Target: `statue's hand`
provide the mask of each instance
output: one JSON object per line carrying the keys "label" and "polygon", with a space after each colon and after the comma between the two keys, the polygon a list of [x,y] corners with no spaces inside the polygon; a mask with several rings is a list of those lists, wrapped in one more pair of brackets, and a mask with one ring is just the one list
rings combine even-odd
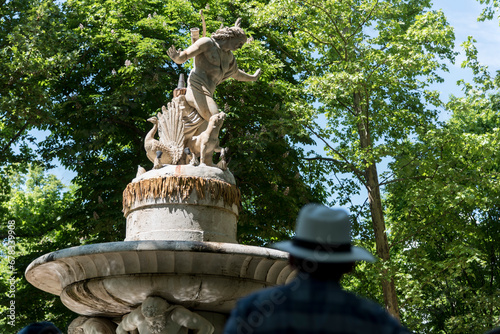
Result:
{"label": "statue's hand", "polygon": [[182,51],[183,50],[178,50],[172,45],[167,51],[167,53],[172,60],[176,63],[178,64],[182,64],[182,62],[180,58],[180,54]]}
{"label": "statue's hand", "polygon": [[261,74],[261,69],[259,68],[252,76],[255,82],[259,78]]}

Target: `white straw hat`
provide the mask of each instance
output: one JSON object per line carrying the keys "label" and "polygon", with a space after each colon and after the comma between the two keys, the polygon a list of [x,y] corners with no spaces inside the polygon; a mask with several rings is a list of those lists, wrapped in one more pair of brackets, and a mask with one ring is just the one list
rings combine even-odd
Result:
{"label": "white straw hat", "polygon": [[288,252],[295,257],[313,261],[326,263],[347,262],[362,261],[375,262],[374,256],[365,249],[351,245],[351,225],[347,212],[341,209],[332,209],[320,204],[308,204],[302,208],[298,216],[296,224],[296,235],[292,240],[275,243],[272,247]]}

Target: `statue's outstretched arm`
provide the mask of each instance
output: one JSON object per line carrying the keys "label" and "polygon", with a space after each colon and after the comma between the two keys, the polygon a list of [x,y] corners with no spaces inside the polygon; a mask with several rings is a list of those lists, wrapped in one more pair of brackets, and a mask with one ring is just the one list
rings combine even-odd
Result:
{"label": "statue's outstretched arm", "polygon": [[255,81],[259,78],[261,74],[261,70],[259,69],[252,75],[246,73],[239,69],[238,69],[232,77],[233,78],[236,80],[241,81]]}
{"label": "statue's outstretched arm", "polygon": [[181,64],[191,58],[195,57],[195,56],[208,50],[213,43],[210,38],[205,37],[199,39],[193,44],[183,51],[179,49],[178,51],[173,45],[167,51],[167,53],[172,60],[177,64]]}

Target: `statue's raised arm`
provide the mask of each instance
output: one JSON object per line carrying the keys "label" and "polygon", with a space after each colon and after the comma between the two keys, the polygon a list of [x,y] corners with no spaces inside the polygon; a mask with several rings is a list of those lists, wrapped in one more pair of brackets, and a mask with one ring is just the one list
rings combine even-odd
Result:
{"label": "statue's raised arm", "polygon": [[206,52],[212,45],[211,39],[204,37],[199,39],[193,44],[184,51],[178,50],[172,45],[167,51],[167,53],[172,60],[177,64],[181,64],[190,59],[196,56],[201,53]]}

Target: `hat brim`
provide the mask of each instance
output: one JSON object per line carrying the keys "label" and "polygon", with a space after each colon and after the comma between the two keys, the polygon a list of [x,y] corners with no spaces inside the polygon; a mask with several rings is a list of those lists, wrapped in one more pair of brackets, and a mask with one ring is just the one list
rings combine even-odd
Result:
{"label": "hat brim", "polygon": [[283,241],[270,245],[270,247],[284,251],[285,251],[296,257],[308,260],[325,263],[338,263],[359,261],[376,262],[375,257],[365,249],[360,247],[352,246],[349,252],[327,252],[319,250],[320,249],[315,250],[299,247],[293,244],[292,241]]}

